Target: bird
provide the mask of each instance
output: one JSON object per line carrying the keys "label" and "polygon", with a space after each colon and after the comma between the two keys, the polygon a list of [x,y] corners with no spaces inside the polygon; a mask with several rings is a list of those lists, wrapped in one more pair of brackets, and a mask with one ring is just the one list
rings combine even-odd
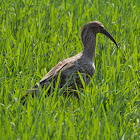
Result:
{"label": "bird", "polygon": [[[34,87],[29,90],[26,94],[22,96],[21,101],[23,101],[23,105],[24,104],[26,100],[25,100],[28,95],[31,94],[33,98],[37,93],[39,89],[39,87],[47,89],[47,93],[49,97],[51,90],[55,88],[58,77],[59,77],[60,81],[59,82],[59,88],[62,88],[67,82],[67,87],[70,87],[70,89],[76,90],[76,86],[79,88],[83,88],[83,87],[80,76],[81,75],[86,85],[88,85],[92,76],[94,75],[95,71],[95,66],[94,62],[96,43],[96,37],[97,33],[101,33],[103,34],[112,40],[115,44],[118,50],[118,46],[116,42],[113,37],[109,34],[102,23],[98,21],[91,21],[84,25],[81,29],[81,39],[84,47],[83,48],[82,52],[81,52],[76,55],[69,58],[65,59],[61,61],[48,72],[39,82],[34,85]],[[79,98],[78,94],[74,93],[76,96],[77,97]],[[52,86],[49,85],[52,84]]]}

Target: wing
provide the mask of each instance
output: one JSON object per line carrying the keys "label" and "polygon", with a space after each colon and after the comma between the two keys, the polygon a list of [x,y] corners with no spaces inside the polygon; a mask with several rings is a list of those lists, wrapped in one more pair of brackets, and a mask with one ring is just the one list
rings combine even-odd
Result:
{"label": "wing", "polygon": [[[42,88],[45,86],[45,89],[49,86],[52,80],[54,80],[54,84],[57,79],[59,72],[61,71],[63,72],[61,73],[65,73],[64,71],[67,69],[72,69],[70,68],[74,67],[75,61],[67,61],[66,59],[62,61],[61,61],[46,74],[39,82],[35,84],[33,88],[23,96],[22,95],[21,101],[23,102],[23,106],[24,105],[26,101],[25,99],[31,92],[32,97],[34,97],[37,93],[39,91],[38,86],[39,88],[39,83]],[[61,79],[65,77],[62,76],[63,74],[62,74],[61,77]],[[48,94],[49,96],[49,92],[48,90]]]}
{"label": "wing", "polygon": [[[61,61],[47,73],[39,82],[42,88],[45,86],[47,88],[52,81],[53,79],[55,83],[55,81],[56,81],[59,73],[61,70],[61,79],[64,79],[63,73],[66,73],[64,72],[66,69],[70,69],[69,70],[73,68],[75,64],[75,60],[69,61],[66,59],[62,61]],[[63,81],[65,80],[60,80]]]}
{"label": "wing", "polygon": [[70,73],[67,75],[67,76],[71,74],[71,72],[75,72],[74,71],[73,67],[75,67],[75,64],[80,57],[81,57],[82,53],[81,53],[77,54],[77,55],[70,58],[68,58],[59,62],[56,66],[51,69],[39,82],[42,88],[43,86],[44,88],[44,84],[46,84],[46,87],[49,85],[53,78],[53,80],[56,80],[60,71],[61,71],[61,79],[64,79],[64,76],[63,76],[67,69]]}

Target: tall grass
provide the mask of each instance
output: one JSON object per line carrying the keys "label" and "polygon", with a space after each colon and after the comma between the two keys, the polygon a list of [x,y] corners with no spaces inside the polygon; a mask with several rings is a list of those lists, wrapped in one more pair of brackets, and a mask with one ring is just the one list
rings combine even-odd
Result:
{"label": "tall grass", "polygon": [[[106,1],[92,0],[46,0],[1,0],[0,4],[0,76],[0,138],[3,139],[114,139],[140,139],[140,89],[139,85],[140,53],[140,4],[139,0],[132,1],[128,0],[119,1],[113,0]],[[86,22],[97,20],[103,23],[108,32],[113,36],[118,43],[119,47],[118,51],[113,43],[107,38],[100,34],[97,37],[97,43],[95,57],[95,62],[96,70],[94,75],[91,79],[90,85],[85,87],[82,92],[79,88],[77,91],[80,96],[79,103],[76,98],[67,99],[57,95],[61,89],[55,90],[53,94],[57,96],[52,96],[45,99],[44,96],[37,97],[33,100],[30,96],[26,107],[22,106],[20,102],[20,98],[24,94],[54,66],[61,60],[79,53],[83,48],[80,38],[80,29]],[[41,95],[46,95],[43,89]]]}

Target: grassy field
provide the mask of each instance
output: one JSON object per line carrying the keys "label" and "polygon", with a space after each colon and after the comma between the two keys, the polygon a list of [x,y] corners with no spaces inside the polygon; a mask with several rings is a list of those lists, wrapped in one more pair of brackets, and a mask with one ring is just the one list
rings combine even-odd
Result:
{"label": "grassy field", "polygon": [[[1,0],[0,3],[0,139],[19,139],[58,139],[74,139],[115,140],[127,140],[132,139],[136,140],[140,139],[140,87],[139,83],[140,57],[140,4],[139,0],[117,0],[102,1],[96,0],[10,0]],[[117,51],[116,47],[108,38],[101,34],[97,34],[97,41],[95,57],[95,62],[96,70],[89,86],[86,85],[82,93],[80,89],[76,91],[80,94],[80,105],[75,98],[65,99],[61,96],[57,96],[61,89],[55,90],[53,97],[44,98],[45,91],[42,90],[41,96],[34,99],[29,98],[27,106],[24,107],[20,102],[20,98],[55,65],[61,60],[72,56],[82,51],[83,47],[80,37],[80,29],[86,22],[97,20],[103,23],[108,32],[114,37],[118,44],[119,50]]]}

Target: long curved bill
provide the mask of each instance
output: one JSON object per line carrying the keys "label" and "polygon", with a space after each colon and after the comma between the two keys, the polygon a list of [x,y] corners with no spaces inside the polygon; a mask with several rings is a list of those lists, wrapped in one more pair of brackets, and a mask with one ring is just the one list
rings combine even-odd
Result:
{"label": "long curved bill", "polygon": [[118,50],[118,46],[116,42],[112,36],[104,29],[106,28],[102,28],[101,30],[101,34],[102,33],[108,37],[114,42],[117,47]]}

